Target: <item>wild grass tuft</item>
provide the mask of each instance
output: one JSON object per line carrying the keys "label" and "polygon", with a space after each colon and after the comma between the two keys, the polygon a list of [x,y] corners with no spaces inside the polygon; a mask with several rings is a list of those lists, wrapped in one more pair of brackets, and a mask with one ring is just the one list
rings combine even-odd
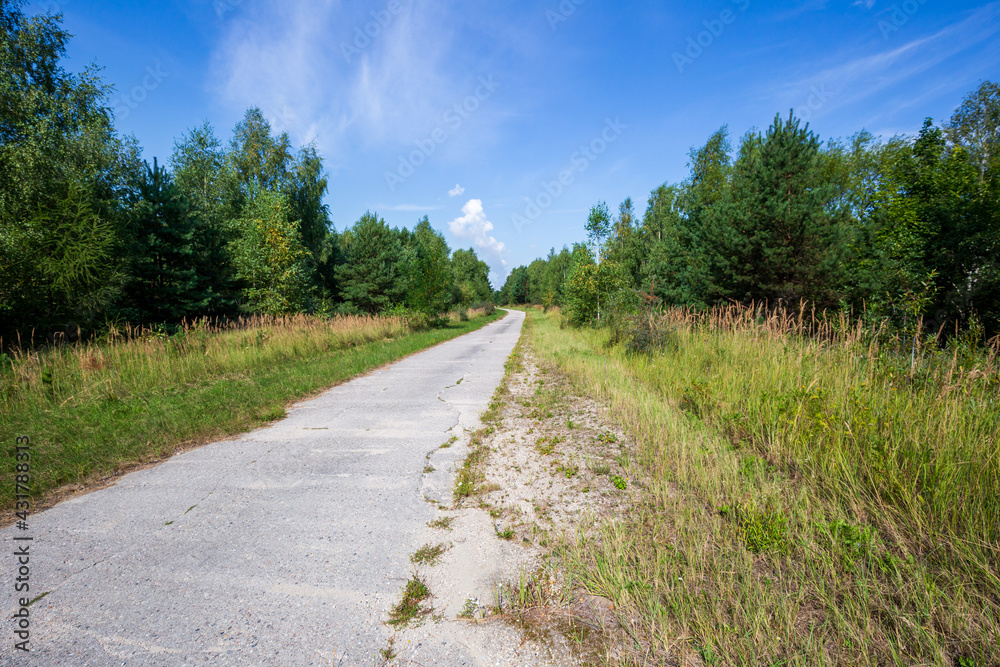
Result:
{"label": "wild grass tuft", "polygon": [[426,526],[443,530],[452,530],[451,526],[455,519],[455,517],[449,516],[445,516],[438,519],[428,522]]}
{"label": "wild grass tuft", "polygon": [[431,596],[430,592],[425,583],[421,578],[414,574],[407,582],[404,588],[401,601],[390,611],[390,617],[388,624],[397,627],[404,627],[418,621],[432,611],[421,604]]}
{"label": "wild grass tuft", "polygon": [[426,544],[411,555],[410,559],[412,563],[417,564],[435,565],[439,562],[440,558],[451,546],[442,542],[436,545]]}

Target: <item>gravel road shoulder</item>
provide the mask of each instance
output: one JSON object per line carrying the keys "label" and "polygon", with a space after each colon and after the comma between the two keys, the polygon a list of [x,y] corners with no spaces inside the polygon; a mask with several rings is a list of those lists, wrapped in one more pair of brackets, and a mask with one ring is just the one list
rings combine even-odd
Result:
{"label": "gravel road shoulder", "polygon": [[578,395],[559,373],[539,360],[523,338],[508,364],[508,374],[494,398],[494,410],[481,431],[455,433],[455,441],[428,456],[428,475],[437,476],[443,467],[460,482],[462,461],[473,454],[467,475],[474,480],[475,491],[458,499],[451,493],[443,495],[439,484],[428,485],[428,501],[439,510],[413,550],[416,558],[412,575],[424,582],[431,594],[419,617],[399,628],[383,652],[383,665],[446,664],[426,661],[430,654],[440,655],[441,645],[459,645],[481,665],[561,665],[604,664],[623,624],[610,601],[574,588],[562,573],[552,549],[602,520],[627,512],[638,490],[629,469],[630,445],[622,430],[606,422],[603,409],[594,400]]}

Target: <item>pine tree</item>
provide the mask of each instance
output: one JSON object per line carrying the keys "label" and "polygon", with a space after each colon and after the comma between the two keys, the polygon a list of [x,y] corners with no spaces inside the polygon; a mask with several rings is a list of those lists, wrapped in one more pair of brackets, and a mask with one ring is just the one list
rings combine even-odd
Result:
{"label": "pine tree", "polygon": [[824,306],[835,305],[841,295],[845,269],[843,263],[846,250],[843,209],[831,205],[836,195],[835,185],[822,181],[819,161],[819,140],[790,113],[787,122],[776,116],[765,137],[748,137],[735,167],[730,196],[721,208],[739,235],[729,250],[732,260],[728,267],[734,277],[733,292],[738,298],[793,304],[804,298]]}
{"label": "pine tree", "polygon": [[346,311],[376,313],[387,310],[397,303],[401,303],[405,294],[405,275],[403,250],[398,234],[374,213],[366,212],[355,224],[346,235],[345,261],[336,271],[341,296]]}
{"label": "pine tree", "polygon": [[200,314],[208,303],[208,297],[195,267],[194,220],[187,202],[174,185],[170,176],[155,160],[151,168],[147,163],[147,175],[139,190],[141,197],[135,208],[132,225],[133,238],[131,280],[126,296],[126,313],[132,322],[178,322],[182,317]]}
{"label": "pine tree", "polygon": [[240,296],[229,248],[235,229],[231,222],[239,217],[237,202],[228,196],[234,189],[235,177],[210,124],[206,123],[191,130],[175,144],[171,159],[173,186],[188,201],[195,228],[192,242],[194,249],[193,263],[202,278],[206,301],[199,315],[218,316],[233,316],[239,312],[238,304]]}
{"label": "pine tree", "polygon": [[61,26],[61,14],[23,15],[21,0],[0,1],[0,336],[8,340],[16,329],[26,335],[75,322],[85,328],[103,316],[120,295],[127,268],[127,222],[135,187],[143,175],[135,141],[119,139],[112,124],[113,115],[106,106],[111,88],[101,80],[97,66],[87,66],[78,73],[66,72],[62,61],[71,35]]}

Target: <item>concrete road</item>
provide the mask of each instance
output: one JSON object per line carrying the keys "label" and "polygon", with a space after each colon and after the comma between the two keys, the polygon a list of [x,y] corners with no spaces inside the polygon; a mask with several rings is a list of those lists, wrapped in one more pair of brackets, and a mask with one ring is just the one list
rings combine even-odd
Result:
{"label": "concrete road", "polygon": [[124,476],[115,486],[73,499],[32,517],[28,532],[11,527],[1,531],[6,553],[16,552],[14,537],[30,535],[30,596],[49,593],[30,607],[30,654],[15,650],[17,557],[0,558],[0,608],[4,613],[0,664],[61,666],[238,665],[372,665],[391,632],[383,623],[412,570],[409,557],[435,508],[424,497],[450,494],[450,474],[443,470],[425,476],[426,456],[435,450],[435,467],[457,459],[463,447],[436,448],[477,423],[503,374],[504,362],[518,339],[524,314],[513,310],[500,321],[342,385],[290,409],[287,419],[232,440],[217,442],[174,457],[156,467]]}

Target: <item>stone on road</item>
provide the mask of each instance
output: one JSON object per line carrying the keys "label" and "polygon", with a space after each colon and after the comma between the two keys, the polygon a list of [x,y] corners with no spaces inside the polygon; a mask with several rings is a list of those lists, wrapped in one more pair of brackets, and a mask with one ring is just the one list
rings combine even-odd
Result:
{"label": "stone on road", "polygon": [[[176,456],[155,467],[125,475],[112,487],[69,500],[30,518],[31,597],[49,593],[30,607],[30,654],[14,650],[16,557],[8,556],[2,569],[4,632],[0,663],[75,667],[117,665],[371,665],[393,631],[383,624],[413,569],[409,557],[434,510],[424,495],[449,495],[450,475],[425,476],[426,456],[451,438],[475,428],[504,372],[504,362],[517,341],[525,314],[512,310],[502,320],[341,385],[291,408],[286,419],[235,439],[217,442]],[[16,528],[8,527],[1,534],[12,553]]]}

